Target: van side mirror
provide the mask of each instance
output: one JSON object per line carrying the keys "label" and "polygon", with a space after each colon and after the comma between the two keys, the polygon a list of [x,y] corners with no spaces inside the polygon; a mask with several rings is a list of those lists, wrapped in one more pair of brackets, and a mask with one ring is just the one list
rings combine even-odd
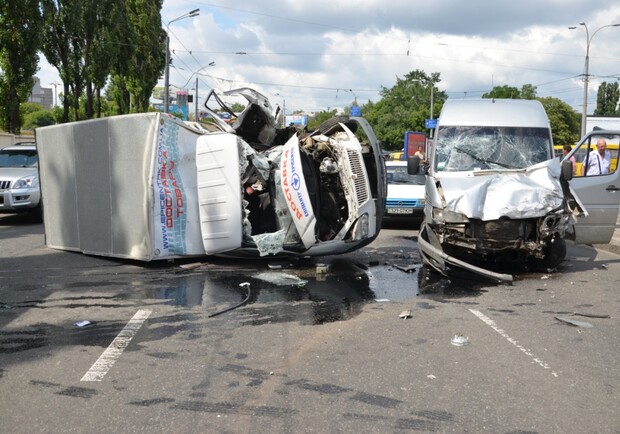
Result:
{"label": "van side mirror", "polygon": [[568,181],[572,180],[573,176],[573,162],[568,159],[566,159],[562,161],[561,166],[561,177]]}
{"label": "van side mirror", "polygon": [[416,156],[409,156],[407,159],[407,168],[408,174],[412,175],[416,175],[419,173],[420,165],[420,158]]}

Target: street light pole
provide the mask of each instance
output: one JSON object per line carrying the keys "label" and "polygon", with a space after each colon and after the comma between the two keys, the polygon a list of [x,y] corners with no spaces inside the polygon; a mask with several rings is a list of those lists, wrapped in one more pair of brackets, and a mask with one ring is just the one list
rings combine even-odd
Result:
{"label": "street light pole", "polygon": [[198,103],[198,75],[202,75],[199,72],[208,67],[216,66],[215,65],[215,61],[211,61],[208,65],[202,67],[195,73],[196,75],[196,79],[195,92],[196,90],[195,99],[195,121],[197,122],[199,121],[198,116],[199,116]]}
{"label": "street light pole", "polygon": [[169,46],[170,42],[169,33],[169,27],[171,23],[178,21],[185,18],[195,17],[195,16],[199,15],[199,9],[195,9],[191,11],[169,21],[166,27],[165,56],[165,64],[164,89],[165,93],[164,108],[164,113],[169,113],[169,80],[170,58],[170,53]]}
{"label": "street light pole", "polygon": [[[616,24],[611,24],[602,26],[597,29],[590,36],[587,26],[585,22],[580,22],[579,25],[583,27],[586,35],[586,52],[584,70],[584,75],[583,82],[584,80],[583,95],[582,108],[581,131],[582,138],[586,133],[587,109],[588,90],[589,76],[589,56],[590,44],[593,38],[597,32],[604,28],[609,27],[615,27],[620,26],[620,23]],[[577,28],[577,26],[571,26],[567,28],[572,30]]]}

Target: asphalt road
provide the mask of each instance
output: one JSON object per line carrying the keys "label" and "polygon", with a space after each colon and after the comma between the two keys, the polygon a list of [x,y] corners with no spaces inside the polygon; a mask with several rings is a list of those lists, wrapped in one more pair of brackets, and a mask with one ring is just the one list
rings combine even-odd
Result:
{"label": "asphalt road", "polygon": [[[620,433],[620,373],[617,362],[620,351],[620,256],[605,250],[569,244],[568,260],[554,273],[520,274],[513,285],[492,285],[461,279],[444,280],[420,268],[415,242],[417,232],[410,228],[386,229],[372,245],[351,255],[296,263],[263,261],[190,261],[159,264],[143,264],[51,250],[44,246],[43,227],[12,216],[0,216],[0,420],[2,432],[162,432],[215,433],[368,432]],[[247,296],[247,282],[251,289],[249,303],[230,311]],[[469,344],[457,347],[450,342],[457,334]],[[411,311],[408,319],[400,318],[402,311]],[[581,321],[580,327],[562,321]]]}

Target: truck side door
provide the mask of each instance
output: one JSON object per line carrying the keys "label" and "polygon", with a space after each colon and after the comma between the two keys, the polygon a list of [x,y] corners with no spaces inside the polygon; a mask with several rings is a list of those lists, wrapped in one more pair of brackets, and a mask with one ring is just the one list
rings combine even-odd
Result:
{"label": "truck side door", "polygon": [[[613,235],[617,221],[620,204],[620,172],[618,168],[620,132],[616,131],[592,131],[585,136],[565,158],[575,157],[575,173],[570,185],[585,207],[588,213],[588,217],[578,217],[575,227],[575,242],[585,244],[608,244]],[[597,168],[588,172],[587,166],[600,164],[592,152],[597,152],[597,142],[601,139],[605,140],[607,153],[609,154],[610,164],[608,173],[599,174]]]}

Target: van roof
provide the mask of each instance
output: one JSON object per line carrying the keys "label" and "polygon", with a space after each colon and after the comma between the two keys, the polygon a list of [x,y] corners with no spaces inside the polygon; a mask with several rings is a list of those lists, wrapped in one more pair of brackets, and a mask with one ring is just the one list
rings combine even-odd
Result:
{"label": "van roof", "polygon": [[499,99],[448,99],[444,104],[438,122],[439,126],[446,125],[471,126],[537,127],[546,128],[550,127],[549,121],[543,106],[538,100]]}

